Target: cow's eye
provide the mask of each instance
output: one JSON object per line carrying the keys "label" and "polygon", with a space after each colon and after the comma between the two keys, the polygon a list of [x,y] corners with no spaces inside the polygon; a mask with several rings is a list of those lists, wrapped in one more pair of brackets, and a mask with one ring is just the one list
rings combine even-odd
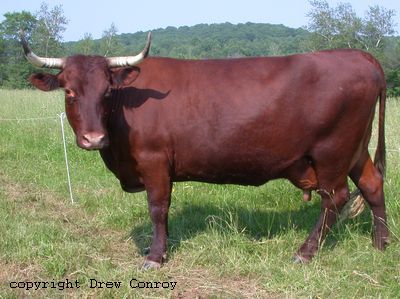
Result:
{"label": "cow's eye", "polygon": [[76,98],[75,97],[67,96],[66,101],[67,99],[67,104],[71,105],[75,102]]}

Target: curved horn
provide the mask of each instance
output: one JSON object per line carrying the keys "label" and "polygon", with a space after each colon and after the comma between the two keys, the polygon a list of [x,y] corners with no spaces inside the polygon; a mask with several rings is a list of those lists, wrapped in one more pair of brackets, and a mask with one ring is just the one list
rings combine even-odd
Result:
{"label": "curved horn", "polygon": [[42,68],[50,68],[63,69],[65,63],[65,59],[63,58],[54,58],[40,57],[33,53],[29,47],[24,35],[24,32],[20,29],[19,33],[22,45],[24,50],[25,56],[28,61],[35,66]]}
{"label": "curved horn", "polygon": [[107,58],[109,68],[119,67],[130,66],[134,66],[141,62],[142,61],[148,56],[150,48],[151,42],[151,31],[150,33],[149,31],[146,45],[142,52],[135,56],[129,56],[113,57]]}

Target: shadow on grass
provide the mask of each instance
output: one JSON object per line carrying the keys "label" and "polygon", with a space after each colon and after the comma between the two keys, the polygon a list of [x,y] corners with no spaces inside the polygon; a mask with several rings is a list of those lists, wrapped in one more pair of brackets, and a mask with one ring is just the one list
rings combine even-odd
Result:
{"label": "shadow on grass", "polygon": [[[264,239],[272,239],[280,235],[286,234],[290,230],[295,230],[308,236],[318,219],[320,211],[320,200],[302,205],[299,209],[288,209],[283,211],[265,210],[254,210],[248,209],[239,205],[222,207],[212,203],[183,203],[178,207],[169,212],[169,231],[168,252],[171,254],[179,248],[182,242],[192,239],[198,235],[211,230],[217,231],[220,234],[242,234],[251,240],[257,241]],[[357,219],[347,220],[335,226],[328,236],[324,246],[333,249],[336,245],[338,241],[343,240],[349,236],[346,228],[346,222],[352,226],[350,230],[355,228],[357,232],[364,234],[370,233],[371,225],[371,220],[368,213],[364,212]],[[146,254],[151,242],[152,232],[152,227],[149,217],[148,221],[134,227],[130,234],[132,239],[140,251],[142,255]]]}
{"label": "shadow on grass", "polygon": [[328,234],[324,244],[324,248],[334,249],[340,240],[344,240],[351,237],[355,233],[366,236],[371,236],[372,228],[372,217],[370,209],[367,205],[364,211],[360,215],[353,219],[348,219],[340,223],[338,223],[333,227],[332,231]]}

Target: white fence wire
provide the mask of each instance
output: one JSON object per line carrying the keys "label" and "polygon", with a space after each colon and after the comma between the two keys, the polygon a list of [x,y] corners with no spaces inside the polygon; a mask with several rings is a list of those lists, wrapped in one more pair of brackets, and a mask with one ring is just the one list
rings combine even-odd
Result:
{"label": "white fence wire", "polygon": [[61,132],[63,144],[63,148],[65,164],[66,168],[67,180],[68,189],[71,202],[72,203],[74,203],[73,193],[72,188],[70,170],[68,158],[67,146],[64,127],[64,120],[66,116],[65,112],[61,112],[63,113],[58,114],[58,117],[51,116],[47,117],[29,118],[0,118],[0,122],[5,121],[17,122],[32,121],[39,121],[52,119],[54,120],[59,119],[60,121]]}

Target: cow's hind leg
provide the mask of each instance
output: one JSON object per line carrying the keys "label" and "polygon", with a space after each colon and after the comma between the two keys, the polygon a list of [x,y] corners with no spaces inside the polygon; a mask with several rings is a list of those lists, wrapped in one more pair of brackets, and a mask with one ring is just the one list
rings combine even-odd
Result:
{"label": "cow's hind leg", "polygon": [[373,243],[374,247],[380,250],[384,250],[388,242],[389,234],[386,218],[383,184],[383,177],[373,163],[368,153],[366,152],[353,168],[350,173],[350,177],[359,189],[371,208],[373,216]]}
{"label": "cow's hind leg", "polygon": [[294,261],[304,263],[310,261],[315,254],[331,228],[335,222],[349,195],[349,191],[346,180],[341,185],[334,187],[322,186],[317,192],[321,195],[322,201],[320,215],[318,221],[307,239],[295,254]]}

